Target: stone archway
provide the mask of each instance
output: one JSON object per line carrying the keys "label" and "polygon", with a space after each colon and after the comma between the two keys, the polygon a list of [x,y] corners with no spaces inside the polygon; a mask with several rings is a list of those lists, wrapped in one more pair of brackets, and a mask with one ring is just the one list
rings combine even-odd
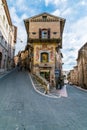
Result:
{"label": "stone archway", "polygon": [[2,53],[0,51],[0,67],[1,69],[1,65],[2,57]]}

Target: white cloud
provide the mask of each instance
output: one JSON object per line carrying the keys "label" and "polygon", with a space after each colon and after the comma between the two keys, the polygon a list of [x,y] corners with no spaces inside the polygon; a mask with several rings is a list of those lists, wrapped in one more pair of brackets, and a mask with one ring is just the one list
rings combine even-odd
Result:
{"label": "white cloud", "polygon": [[[17,14],[16,8],[15,7],[11,7],[13,8],[10,8],[10,12],[12,19],[14,25],[17,26],[17,37],[16,50],[15,54],[17,54],[19,50],[23,50],[25,48],[26,42],[26,33],[24,25],[23,20],[24,19],[29,16],[25,15],[27,14],[22,14],[20,18]],[[21,42],[22,41],[24,42]]]}
{"label": "white cloud", "polygon": [[82,0],[78,3],[78,7],[79,5],[83,6],[87,6],[87,1],[86,0]]}
{"label": "white cloud", "polygon": [[[72,62],[75,63],[76,66],[76,60],[78,55],[78,51],[87,41],[87,30],[86,32],[87,28],[87,17],[84,17],[75,22],[70,24],[69,30],[68,32],[64,32],[63,41],[63,51],[62,49],[64,57],[63,60],[65,64],[69,64],[71,63],[72,65],[69,66],[71,67],[75,66],[73,65]],[[71,48],[71,52],[70,50]]]}
{"label": "white cloud", "polygon": [[15,7],[11,7],[10,10],[10,12],[13,23],[17,23],[15,24],[20,23],[20,20],[17,14]]}
{"label": "white cloud", "polygon": [[45,0],[46,7],[47,6],[51,3],[56,5],[56,6],[62,3],[64,3],[68,1],[66,0]]}
{"label": "white cloud", "polygon": [[71,15],[73,11],[72,8],[68,8],[66,9],[62,12],[62,16],[64,16]]}
{"label": "white cloud", "polygon": [[56,16],[60,16],[61,12],[58,8],[57,10],[55,10],[52,14]]}

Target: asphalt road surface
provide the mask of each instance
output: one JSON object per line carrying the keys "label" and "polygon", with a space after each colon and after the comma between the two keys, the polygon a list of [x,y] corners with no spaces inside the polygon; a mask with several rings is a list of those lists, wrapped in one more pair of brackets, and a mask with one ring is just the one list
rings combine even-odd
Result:
{"label": "asphalt road surface", "polygon": [[64,98],[65,97],[57,98],[51,98],[43,96],[36,92],[33,87],[29,76],[28,72],[19,72],[16,70],[15,70],[3,78],[0,79],[0,130],[87,130],[87,92],[80,90],[75,87],[71,86],[68,85],[67,87],[68,97]]}

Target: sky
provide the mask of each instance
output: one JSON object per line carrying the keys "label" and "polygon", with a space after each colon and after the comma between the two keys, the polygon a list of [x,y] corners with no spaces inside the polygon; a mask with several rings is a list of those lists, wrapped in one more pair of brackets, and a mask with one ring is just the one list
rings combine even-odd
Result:
{"label": "sky", "polygon": [[[63,54],[63,70],[69,70],[73,69],[74,66],[77,65],[76,58],[77,60],[78,55],[78,51],[87,41],[87,0],[14,0],[16,1],[11,0],[7,0],[8,5],[11,17],[13,24],[17,26],[18,28],[18,32],[16,48],[16,52],[15,54],[19,53],[17,52],[24,49],[26,44],[27,44],[27,37],[24,22],[23,20],[42,13],[45,12],[49,13],[56,16],[66,19],[63,35],[63,46],[61,50],[61,51]],[[22,40],[23,42],[20,41]]]}

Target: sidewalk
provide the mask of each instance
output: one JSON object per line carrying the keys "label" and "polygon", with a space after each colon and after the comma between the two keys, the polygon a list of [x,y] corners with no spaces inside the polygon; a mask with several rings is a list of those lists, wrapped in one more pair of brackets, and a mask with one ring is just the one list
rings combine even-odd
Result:
{"label": "sidewalk", "polygon": [[1,71],[0,74],[0,79],[7,75],[8,74],[15,69],[10,69],[12,70]]}
{"label": "sidewalk", "polygon": [[66,91],[66,86],[65,84],[61,90],[58,89],[57,91],[56,88],[51,88],[48,94],[45,94],[45,91],[44,86],[43,86],[35,79],[33,75],[30,75],[30,76],[32,83],[33,86],[36,91],[42,95],[53,98],[67,97],[68,97],[67,90]]}

